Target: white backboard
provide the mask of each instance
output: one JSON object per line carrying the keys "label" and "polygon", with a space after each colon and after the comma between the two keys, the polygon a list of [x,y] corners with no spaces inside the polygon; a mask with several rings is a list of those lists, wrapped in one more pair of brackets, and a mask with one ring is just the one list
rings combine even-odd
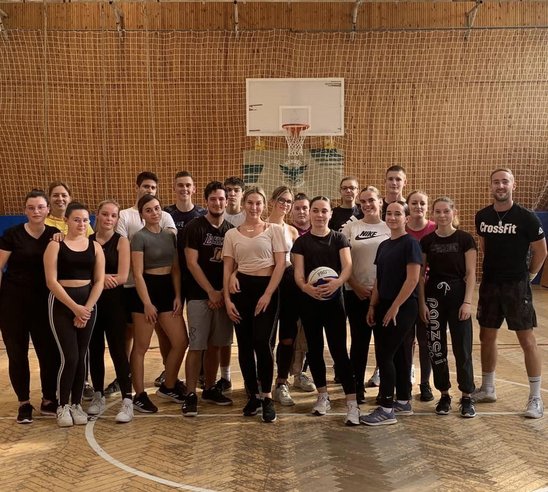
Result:
{"label": "white backboard", "polygon": [[294,124],[309,124],[309,129],[304,133],[308,136],[344,136],[344,78],[250,78],[246,80],[247,128],[247,136],[284,136],[282,125],[287,123]]}

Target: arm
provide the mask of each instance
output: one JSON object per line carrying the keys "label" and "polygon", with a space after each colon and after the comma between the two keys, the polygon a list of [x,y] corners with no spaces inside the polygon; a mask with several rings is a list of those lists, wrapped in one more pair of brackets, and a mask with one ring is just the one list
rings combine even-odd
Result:
{"label": "arm", "polygon": [[335,279],[326,279],[326,283],[320,286],[319,289],[323,297],[328,297],[335,293],[350,277],[352,273],[352,261],[349,247],[345,247],[338,250],[342,268],[339,277]]}
{"label": "arm", "polygon": [[3,271],[6,265],[11,254],[11,251],[1,250],[0,248],[0,287],[1,285]]}
{"label": "arm", "polygon": [[531,243],[531,259],[529,267],[529,272],[530,280],[534,279],[542,267],[546,258],[547,254],[547,249],[546,238],[541,239]]}
{"label": "arm", "polygon": [[417,263],[408,263],[406,267],[406,278],[396,298],[391,305],[383,319],[383,326],[387,326],[392,321],[396,326],[396,317],[400,307],[412,294],[419,281],[421,265]]}
{"label": "arm", "polygon": [[92,311],[100,296],[103,290],[105,274],[105,257],[102,248],[98,243],[94,241],[95,253],[95,263],[93,275],[93,282],[91,291],[85,305],[90,311]]}
{"label": "arm", "polygon": [[230,256],[223,256],[223,286],[224,300],[228,316],[234,323],[238,324],[241,320],[240,315],[230,297],[229,286],[230,278],[236,267],[235,259]]}
{"label": "arm", "polygon": [[223,296],[222,291],[215,290],[209,281],[198,263],[199,254],[198,250],[186,246],[184,250],[188,269],[197,283],[207,294],[209,298],[209,307],[213,309],[219,308],[223,306]]}
{"label": "arm", "polygon": [[315,299],[321,299],[322,297],[318,287],[314,287],[307,282],[305,278],[304,261],[304,256],[297,253],[293,253],[294,267],[294,275],[295,281],[298,287],[305,293]]}
{"label": "arm", "polygon": [[284,273],[285,267],[285,252],[274,252],[275,267],[265,291],[258,301],[255,310],[255,316],[259,315],[261,312],[265,312],[271,300],[272,296],[278,287]]}
{"label": "arm", "polygon": [[419,280],[419,293],[418,297],[419,301],[419,316],[423,322],[428,323],[429,319],[429,309],[426,303],[425,292],[426,273],[427,263],[427,257],[425,253],[422,253],[423,262],[421,266]]}
{"label": "arm", "polygon": [[172,315],[175,316],[182,315],[182,309],[183,307],[181,297],[181,273],[178,254],[175,254],[173,263],[171,271],[172,280],[174,288],[175,296],[173,303],[173,310]]}
{"label": "arm", "polygon": [[117,249],[118,253],[118,269],[116,274],[105,274],[105,284],[104,289],[112,289],[124,284],[127,280],[129,272],[130,262],[130,248],[128,239],[123,236],[119,238]]}
{"label": "arm", "polygon": [[144,253],[141,251],[131,251],[131,257],[132,269],[134,277],[135,285],[138,294],[144,306],[144,313],[146,321],[153,324],[157,321],[157,309],[151,302],[143,275],[144,271]]}
{"label": "arm", "polygon": [[375,310],[377,305],[379,301],[379,296],[377,284],[377,280],[376,279],[372,291],[371,298],[369,308],[366,317],[367,324],[370,326],[375,326]]}
{"label": "arm", "polygon": [[476,268],[477,252],[473,247],[465,252],[465,268],[466,266],[465,280],[466,286],[464,299],[459,311],[459,320],[465,320],[471,318],[471,305],[472,297],[476,282]]}

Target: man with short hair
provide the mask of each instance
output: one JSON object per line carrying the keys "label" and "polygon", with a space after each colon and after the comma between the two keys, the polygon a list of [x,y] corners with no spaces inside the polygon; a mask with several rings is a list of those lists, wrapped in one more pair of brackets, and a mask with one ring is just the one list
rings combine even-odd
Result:
{"label": "man with short hair", "polygon": [[208,212],[187,225],[183,233],[187,266],[191,274],[187,288],[187,313],[189,324],[189,349],[186,361],[186,379],[188,392],[182,407],[182,413],[186,416],[197,416],[197,401],[196,388],[204,351],[205,388],[202,394],[202,400],[219,405],[230,405],[233,401],[222,394],[221,388],[215,381],[219,365],[220,347],[230,347],[232,342],[233,325],[226,312],[222,291],[223,285],[223,264],[222,251],[225,233],[234,226],[223,218],[226,207],[226,191],[221,182],[213,181],[207,185],[204,192]]}
{"label": "man with short hair", "polygon": [[245,219],[245,212],[242,207],[242,198],[245,185],[244,181],[240,178],[235,176],[232,176],[225,179],[224,184],[227,195],[227,205],[225,215],[225,219],[233,225],[237,227],[243,223]]}
{"label": "man with short hair", "polygon": [[192,200],[193,196],[196,192],[195,184],[191,173],[187,171],[178,171],[174,178],[173,189],[176,196],[176,203],[163,208],[172,216],[178,231],[182,230],[192,219],[206,214],[207,210],[199,206],[194,204]]}
{"label": "man with short hair", "polygon": [[297,230],[300,236],[310,231],[311,227],[309,211],[310,207],[310,203],[308,197],[303,193],[298,193],[295,197],[292,209],[291,210],[291,223]]}
{"label": "man with short hair", "polygon": [[359,186],[357,178],[351,176],[347,176],[342,179],[340,183],[340,190],[341,198],[340,205],[332,209],[332,216],[328,224],[329,228],[340,233],[343,227],[348,223],[363,218],[363,214],[360,205],[356,204],[356,200],[359,192]]}
{"label": "man with short hair", "polygon": [[[541,360],[533,330],[537,325],[536,314],[533,306],[530,282],[535,278],[542,266],[547,255],[547,249],[545,237],[540,221],[534,213],[513,201],[513,192],[516,188],[515,179],[511,170],[506,168],[499,168],[492,172],[490,178],[490,189],[494,200],[492,204],[477,213],[475,219],[476,228],[484,254],[483,267],[483,277],[480,285],[477,318],[480,325],[482,376],[482,385],[472,395],[477,403],[495,402],[497,398],[495,390],[495,373],[497,358],[497,338],[498,330],[505,318],[510,330],[515,331],[523,352],[530,390],[524,416],[530,418],[542,418],[544,409],[541,394]],[[532,255],[528,266],[527,259],[530,250]]]}
{"label": "man with short hair", "polygon": [[392,165],[386,170],[385,177],[385,196],[383,199],[383,204],[381,216],[382,220],[385,221],[386,211],[389,204],[397,201],[401,201],[405,202],[405,198],[403,195],[403,191],[407,183],[406,172],[402,166],[398,165]]}

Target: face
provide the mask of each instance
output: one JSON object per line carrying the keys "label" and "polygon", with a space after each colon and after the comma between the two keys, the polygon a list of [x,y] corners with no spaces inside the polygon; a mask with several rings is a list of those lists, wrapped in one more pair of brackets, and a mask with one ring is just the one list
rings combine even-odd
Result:
{"label": "face", "polygon": [[296,200],[294,204],[292,211],[292,221],[297,227],[304,228],[308,226],[310,221],[310,209],[308,200]]}
{"label": "face", "polygon": [[239,207],[242,199],[243,191],[241,187],[237,185],[227,185],[225,187],[227,191],[227,202],[233,207]]}
{"label": "face", "polygon": [[290,192],[285,192],[278,197],[273,203],[273,207],[277,207],[280,212],[284,215],[290,212],[293,202],[293,197]]}
{"label": "face", "polygon": [[364,216],[369,216],[380,217],[380,213],[382,205],[380,198],[375,192],[369,191],[365,191],[360,194],[359,198],[359,202]]}
{"label": "face", "polygon": [[344,180],[341,184],[340,188],[341,198],[344,202],[349,203],[353,203],[358,195],[358,183],[354,180]]}
{"label": "face", "polygon": [[411,217],[424,218],[426,215],[428,204],[428,200],[427,196],[421,193],[414,193],[410,198],[408,202],[409,209]]}
{"label": "face", "polygon": [[219,217],[223,215],[225,211],[227,202],[226,203],[226,198],[225,191],[221,189],[218,189],[209,194],[206,203],[207,208],[210,215],[214,217]]}
{"label": "face", "polygon": [[105,203],[97,213],[96,221],[97,223],[97,229],[106,230],[114,230],[117,224],[119,216],[119,210],[117,206],[111,203]]}
{"label": "face", "polygon": [[386,223],[389,228],[393,231],[405,230],[405,226],[408,220],[405,214],[405,210],[403,206],[396,202],[394,202],[388,205],[386,213]]}
{"label": "face", "polygon": [[244,204],[246,215],[250,217],[256,218],[260,218],[264,209],[265,204],[263,198],[260,194],[256,193],[250,193],[246,198]]}
{"label": "face", "polygon": [[87,210],[79,209],[72,211],[70,215],[66,219],[68,229],[68,233],[71,233],[75,235],[86,235],[90,220]]}
{"label": "face", "polygon": [[331,217],[332,213],[331,206],[329,202],[324,200],[317,200],[311,205],[310,212],[310,218],[312,226],[320,228],[326,227]]}
{"label": "face", "polygon": [[195,192],[195,186],[193,181],[191,177],[187,176],[188,177],[180,177],[175,180],[174,186],[174,190],[178,199],[182,201],[189,201]]}
{"label": "face", "polygon": [[53,188],[53,189],[49,198],[50,200],[52,213],[57,217],[64,216],[67,206],[71,202],[71,198],[67,190],[64,186],[57,186]]}
{"label": "face", "polygon": [[43,223],[46,217],[49,212],[49,208],[46,201],[43,197],[34,197],[26,200],[25,206],[25,214],[29,222],[38,224]]}
{"label": "face", "polygon": [[137,201],[143,196],[148,194],[156,197],[157,189],[157,184],[154,180],[148,179],[144,179],[140,186],[136,186],[137,192]]}
{"label": "face", "polygon": [[442,201],[438,201],[434,206],[432,211],[433,219],[437,226],[448,226],[452,224],[456,212],[449,203]]}
{"label": "face", "polygon": [[386,192],[396,195],[401,195],[406,184],[407,183],[405,174],[400,171],[389,171],[386,176]]}
{"label": "face", "polygon": [[162,211],[160,204],[158,200],[154,199],[146,203],[143,208],[141,215],[143,219],[147,225],[154,225],[159,224],[161,219]]}
{"label": "face", "polygon": [[504,171],[499,171],[491,176],[491,191],[495,201],[500,202],[507,202],[512,200],[512,194],[516,187],[513,176],[509,173]]}

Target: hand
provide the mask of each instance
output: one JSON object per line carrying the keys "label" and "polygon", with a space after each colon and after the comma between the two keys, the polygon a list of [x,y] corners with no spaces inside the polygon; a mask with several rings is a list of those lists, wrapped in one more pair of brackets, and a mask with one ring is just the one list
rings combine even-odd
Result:
{"label": "hand", "polygon": [[428,324],[430,317],[429,309],[427,304],[426,303],[422,303],[422,305],[419,305],[419,314],[421,319],[424,323]]}
{"label": "hand", "polygon": [[240,293],[240,289],[239,282],[236,275],[236,271],[234,271],[231,275],[229,281],[229,293],[231,294]]}
{"label": "hand", "polygon": [[239,324],[241,320],[241,317],[233,302],[230,300],[225,300],[225,302],[227,313],[229,317],[235,324]]}
{"label": "hand", "polygon": [[459,311],[459,320],[463,321],[469,319],[471,316],[471,305],[468,303],[463,303],[460,308]]}
{"label": "hand", "polygon": [[264,293],[259,299],[256,306],[254,313],[255,317],[262,313],[260,312],[265,312],[269,305],[271,300],[271,295]]}
{"label": "hand", "polygon": [[91,313],[93,309],[89,309],[85,306],[81,305],[77,305],[73,312],[75,316],[75,320],[77,318],[86,322],[91,318]]}
{"label": "hand", "polygon": [[173,307],[172,316],[175,317],[180,316],[182,313],[182,302],[180,297],[176,296],[173,303]]}
{"label": "hand", "polygon": [[372,293],[372,289],[368,288],[364,285],[357,285],[359,286],[353,288],[353,290],[358,299],[363,300],[370,298]]}
{"label": "hand", "polygon": [[104,288],[107,289],[113,289],[117,287],[119,285],[117,280],[115,276],[108,274],[106,276],[105,274]]}
{"label": "hand", "polygon": [[78,317],[74,317],[73,321],[73,325],[77,328],[80,329],[85,328],[86,324],[87,324],[87,320],[83,320],[82,318]]}
{"label": "hand", "polygon": [[388,310],[385,315],[382,323],[384,327],[388,326],[392,321],[395,327],[396,325],[396,317],[399,311],[399,307],[392,305]]}
{"label": "hand", "polygon": [[208,295],[209,299],[208,306],[212,309],[217,309],[221,308],[224,304],[224,300],[222,291],[212,290],[214,291],[209,292]]}
{"label": "hand", "polygon": [[373,327],[375,324],[375,306],[370,305],[366,315],[366,321],[369,326]]}
{"label": "hand", "polygon": [[144,305],[144,313],[146,321],[151,324],[155,324],[156,323],[158,318],[157,309],[153,304],[148,304]]}
{"label": "hand", "polygon": [[322,298],[328,298],[335,294],[340,287],[341,283],[339,279],[331,278],[326,278],[324,284],[318,286],[319,291]]}
{"label": "hand", "polygon": [[54,233],[51,239],[53,241],[58,242],[58,243],[63,241],[65,236],[62,232]]}
{"label": "hand", "polygon": [[303,288],[303,292],[307,294],[311,297],[318,300],[322,300],[322,296],[319,287],[314,287],[313,285],[306,283]]}

